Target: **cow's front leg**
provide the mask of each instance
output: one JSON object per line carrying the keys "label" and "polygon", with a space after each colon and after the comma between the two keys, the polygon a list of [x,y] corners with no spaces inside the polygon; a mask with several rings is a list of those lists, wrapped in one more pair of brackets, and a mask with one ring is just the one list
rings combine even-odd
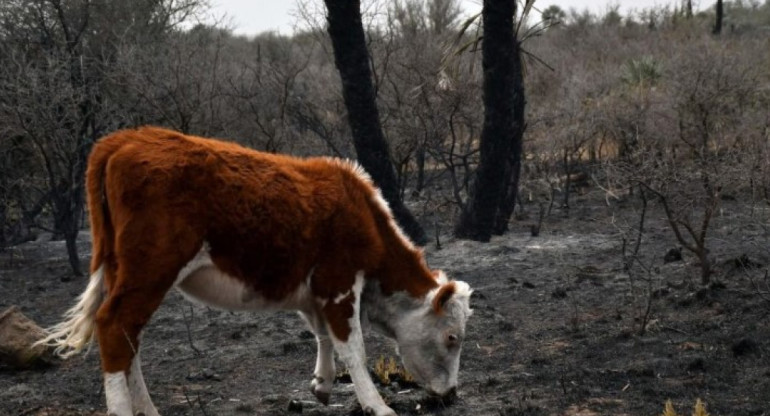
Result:
{"label": "cow's front leg", "polygon": [[333,355],[333,345],[331,340],[328,335],[317,335],[317,344],[318,348],[316,365],[314,372],[314,377],[311,383],[311,391],[322,404],[328,405],[334,381],[336,374],[336,370]]}
{"label": "cow's front leg", "polygon": [[385,404],[370,377],[366,367],[366,360],[360,318],[360,300],[364,282],[363,272],[359,272],[356,276],[355,285],[347,296],[330,301],[323,307],[323,311],[333,344],[340,357],[347,367],[351,377],[358,400],[366,414],[381,416],[396,416],[395,412]]}
{"label": "cow's front leg", "polygon": [[316,336],[317,344],[317,358],[314,373],[314,377],[311,383],[311,391],[322,404],[328,405],[336,374],[336,368],[333,355],[333,345],[323,322],[318,314],[314,314],[301,312],[301,316],[305,319]]}

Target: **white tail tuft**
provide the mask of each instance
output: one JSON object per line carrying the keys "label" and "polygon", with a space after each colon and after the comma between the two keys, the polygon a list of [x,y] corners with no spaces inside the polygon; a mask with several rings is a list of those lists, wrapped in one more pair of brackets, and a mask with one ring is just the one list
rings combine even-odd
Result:
{"label": "white tail tuft", "polygon": [[104,266],[102,265],[91,276],[88,286],[78,299],[77,304],[67,311],[64,316],[64,321],[46,330],[48,335],[34,344],[43,345],[50,347],[55,347],[54,353],[62,358],[67,358],[80,352],[92,339],[95,323],[95,315],[101,305],[103,298]]}

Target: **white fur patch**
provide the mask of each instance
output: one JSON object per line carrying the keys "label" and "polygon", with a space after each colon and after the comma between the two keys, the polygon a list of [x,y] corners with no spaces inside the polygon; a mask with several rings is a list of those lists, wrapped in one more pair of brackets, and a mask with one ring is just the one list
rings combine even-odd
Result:
{"label": "white fur patch", "polygon": [[220,309],[246,311],[250,310],[283,309],[304,310],[311,304],[312,300],[308,283],[312,276],[312,269],[304,281],[300,283],[297,289],[278,302],[266,300],[255,290],[234,277],[229,275],[218,269],[211,259],[205,243],[198,254],[180,271],[176,280],[176,287],[187,299]]}
{"label": "white fur patch", "polygon": [[[356,274],[355,281],[352,290],[356,299],[358,304],[360,304],[361,293],[362,293],[365,280],[365,274],[363,270],[359,270]],[[358,315],[358,313],[355,314]]]}
{"label": "white fur patch", "polygon": [[346,342],[343,342],[335,337],[332,330],[330,336],[341,359],[345,362],[352,379],[355,392],[359,402],[365,411],[371,411],[375,414],[393,414],[392,410],[385,403],[373,384],[366,367],[366,357],[360,319],[360,305],[364,282],[364,271],[356,272],[356,280],[351,290],[355,297],[353,315],[348,321],[351,331]]}
{"label": "white fur patch", "polygon": [[209,254],[209,246],[207,242],[204,242],[195,257],[191,260],[180,270],[173,286],[176,287],[191,274],[201,268],[209,266],[214,266]]}
{"label": "white fur patch", "polygon": [[347,292],[341,293],[335,297],[335,298],[333,301],[334,304],[338,304],[343,300],[350,295],[351,291],[349,289]]}
{"label": "white fur patch", "polygon": [[314,394],[330,394],[333,388],[336,371],[336,366],[333,354],[334,351],[331,339],[327,336],[317,336],[317,352],[316,363],[314,371],[314,378],[311,383]]}
{"label": "white fur patch", "polygon": [[104,379],[105,393],[107,402],[108,414],[114,414],[117,416],[132,416],[132,409],[130,395],[125,372],[118,372],[116,373],[104,373]]}
{"label": "white fur patch", "polygon": [[311,287],[312,279],[313,275],[314,277],[315,266],[313,266],[308,273],[306,277],[305,282],[306,286],[309,288]]}
{"label": "white fur patch", "polygon": [[331,157],[327,157],[323,158],[332,164],[347,170],[353,173],[366,183],[372,186],[375,186],[373,181],[368,173],[358,162],[348,159],[335,158]]}
{"label": "white fur patch", "polygon": [[452,297],[460,301],[463,306],[463,308],[466,317],[471,316],[473,311],[470,307],[470,297],[473,291],[467,282],[455,280],[449,281],[442,271],[440,272],[438,281],[441,285],[431,290],[426,297],[425,303],[430,305],[435,296],[443,284],[453,283],[456,288]]}
{"label": "white fur patch", "polygon": [[356,279],[352,288],[346,292],[338,294],[333,301],[334,304],[338,304],[348,297],[352,293],[354,293],[356,297],[360,296],[363,286],[365,274],[363,270],[361,270],[356,273]]}
{"label": "white fur patch", "polygon": [[468,283],[461,281],[456,280],[454,281],[455,285],[455,295],[461,297],[465,297],[469,298],[471,295],[473,291],[470,287]]}
{"label": "white fur patch", "polygon": [[146,416],[159,416],[158,412],[151,400],[143,376],[141,368],[141,361],[139,352],[137,352],[132,361],[130,372],[128,378],[128,386],[133,410],[133,414],[138,414],[142,413]]}

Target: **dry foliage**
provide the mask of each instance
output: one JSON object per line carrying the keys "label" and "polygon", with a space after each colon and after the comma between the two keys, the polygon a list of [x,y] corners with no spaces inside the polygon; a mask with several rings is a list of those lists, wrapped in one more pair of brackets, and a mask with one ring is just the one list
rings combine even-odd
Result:
{"label": "dry foliage", "polygon": [[[698,398],[693,408],[692,416],[709,416],[706,410],[705,405],[702,401]],[[665,402],[665,407],[662,416],[678,416],[670,399]]]}
{"label": "dry foliage", "polygon": [[377,378],[382,385],[389,385],[393,382],[406,383],[415,383],[414,379],[403,367],[399,365],[396,359],[392,357],[388,357],[380,356],[374,367],[374,372]]}

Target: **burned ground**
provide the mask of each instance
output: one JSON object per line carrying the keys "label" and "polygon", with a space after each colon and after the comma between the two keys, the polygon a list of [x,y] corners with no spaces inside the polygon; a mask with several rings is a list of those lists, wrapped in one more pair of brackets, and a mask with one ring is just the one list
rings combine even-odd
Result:
{"label": "burned ground", "polygon": [[[512,232],[487,244],[445,239],[441,249],[427,248],[430,266],[444,268],[452,277],[468,281],[474,288],[471,317],[461,363],[459,397],[451,404],[431,402],[422,390],[405,385],[380,386],[381,394],[399,414],[486,415],[658,415],[669,398],[681,414],[688,414],[697,398],[704,400],[711,415],[761,415],[770,413],[770,293],[764,276],[769,262],[766,212],[751,221],[736,221],[739,205],[725,206],[712,232],[711,247],[717,269],[713,285],[701,287],[694,257],[685,252],[681,261],[663,261],[675,241],[659,211],[651,210],[638,261],[626,271],[622,254],[622,230],[636,220],[633,208],[622,215],[599,202],[584,200],[568,216],[557,211],[547,219],[540,237],[531,237],[527,220],[514,223]],[[188,303],[172,291],[143,336],[142,354],[144,373],[154,401],[163,415],[272,415],[293,414],[328,415],[361,414],[350,383],[340,378],[328,408],[317,404],[308,389],[314,363],[316,341],[294,313],[235,313],[218,311]],[[104,401],[96,346],[88,353],[47,369],[19,371],[0,366],[0,415],[103,415]],[[53,324],[85,286],[85,279],[70,279],[62,242],[37,242],[15,247],[2,254],[0,277],[0,309],[15,304],[41,325]],[[393,342],[371,333],[367,338],[368,361],[372,367],[378,357],[394,355]],[[84,235],[81,243],[85,252],[89,242]]]}

